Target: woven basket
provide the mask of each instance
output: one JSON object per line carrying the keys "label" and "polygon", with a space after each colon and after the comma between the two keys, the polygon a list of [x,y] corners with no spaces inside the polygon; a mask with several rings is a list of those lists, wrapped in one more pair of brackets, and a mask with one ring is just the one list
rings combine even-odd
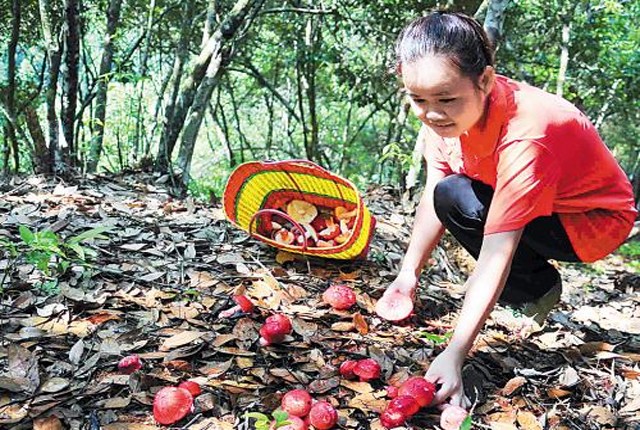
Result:
{"label": "woven basket", "polygon": [[[248,162],[237,167],[229,177],[223,196],[223,205],[226,216],[229,221],[252,236],[274,247],[294,253],[336,259],[347,259],[362,258],[366,256],[375,226],[375,220],[364,203],[356,187],[349,181],[326,170],[310,161],[302,160],[287,160],[272,162]],[[304,232],[303,227],[277,209],[293,199],[306,201],[315,205],[331,208],[342,206],[349,210],[357,209],[355,220],[348,239],[343,243],[330,247],[323,248],[307,246],[306,240],[302,245],[288,245],[280,243],[265,235],[259,233],[259,225],[265,216],[279,216],[291,222],[298,231]]]}

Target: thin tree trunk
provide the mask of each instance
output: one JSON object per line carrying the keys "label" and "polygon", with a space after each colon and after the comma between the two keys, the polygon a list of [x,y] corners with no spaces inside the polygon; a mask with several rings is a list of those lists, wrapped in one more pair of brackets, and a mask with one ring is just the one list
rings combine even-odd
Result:
{"label": "thin tree trunk", "polygon": [[[4,144],[2,148],[2,157],[3,175],[9,175],[9,169],[10,147],[10,142],[4,139]],[[9,133],[6,123],[2,127],[2,131],[4,132],[4,136],[8,136]]]}
{"label": "thin tree trunk", "polygon": [[250,61],[244,60],[242,64],[247,70],[238,69],[234,69],[234,71],[242,72],[256,79],[260,85],[270,91],[274,96],[289,113],[298,121],[301,121],[295,110],[295,106],[292,106],[289,102],[278,90],[274,84],[273,86]]}
{"label": "thin tree trunk", "polygon": [[46,97],[48,132],[48,158],[42,164],[45,173],[52,173],[58,170],[58,163],[61,158],[59,151],[59,142],[58,119],[55,103],[60,66],[62,54],[57,32],[54,39],[54,24],[51,14],[52,9],[51,0],[39,0],[39,9],[43,33],[47,49],[47,53],[49,64],[49,70],[46,87]]}
{"label": "thin tree trunk", "polygon": [[[157,93],[157,99],[154,110],[153,121],[153,126],[151,131],[146,137],[144,151],[144,158],[150,158],[152,138],[149,136],[155,136],[157,128],[161,122],[160,118],[161,114],[163,101],[165,97],[165,93],[170,82],[172,77],[172,73],[168,73],[162,81],[160,87],[159,91]],[[161,59],[158,64],[162,64]],[[161,68],[160,66],[157,67]]]}
{"label": "thin tree trunk", "polygon": [[562,38],[561,51],[560,62],[557,79],[556,86],[556,94],[561,97],[563,96],[563,88],[568,68],[569,56],[570,27],[570,23],[564,22],[562,30]]}
{"label": "thin tree trunk", "polygon": [[79,24],[79,9],[78,0],[66,0],[65,9],[66,22],[65,27],[65,61],[62,76],[62,86],[64,96],[62,102],[61,116],[62,120],[62,130],[68,147],[61,149],[65,163],[75,167],[77,161],[76,146],[76,141],[74,133],[74,126],[77,104],[79,81],[79,52],[80,47]]}
{"label": "thin tree trunk", "polygon": [[[140,147],[141,131],[144,127],[144,122],[142,116],[142,102],[144,94],[145,79],[142,79],[137,99],[136,114],[136,123],[132,156],[132,161],[135,163],[138,159]],[[139,74],[142,77],[146,76],[147,66],[150,48],[151,35],[153,20],[153,14],[155,7],[155,0],[150,0],[147,21],[145,40]]]}
{"label": "thin tree trunk", "polygon": [[45,139],[36,111],[30,104],[25,109],[26,124],[34,146],[34,155],[33,159],[34,165],[34,169],[36,173],[42,173],[47,171],[49,157]]}
{"label": "thin tree trunk", "polygon": [[173,140],[173,131],[168,128],[170,124],[173,124],[175,112],[183,76],[184,67],[189,51],[189,41],[190,27],[189,23],[192,19],[193,10],[192,2],[183,2],[183,24],[170,80],[172,83],[172,90],[166,105],[163,131],[160,139],[157,157],[156,158],[156,170],[166,173],[171,165],[171,157],[177,136]]}
{"label": "thin tree trunk", "polygon": [[89,155],[87,161],[87,172],[96,172],[102,151],[104,136],[107,102],[108,86],[111,72],[113,55],[113,39],[119,20],[122,0],[110,0],[107,16],[107,28],[104,40],[102,56],[99,73],[96,95],[95,124],[95,129],[90,146]]}
{"label": "thin tree trunk", "polygon": [[213,90],[217,87],[219,80],[219,75],[222,62],[222,52],[219,51],[216,56],[211,59],[204,79],[194,99],[189,117],[185,124],[178,155],[178,167],[181,173],[182,183],[186,190],[190,179],[190,168],[197,137],[206,108],[209,104]]}
{"label": "thin tree trunk", "polygon": [[615,98],[615,96],[618,86],[622,83],[622,79],[616,79],[610,87],[607,93],[607,97],[599,110],[594,124],[597,129],[600,129],[609,112],[609,108],[612,102]]}
{"label": "thin tree trunk", "polygon": [[6,111],[8,118],[6,126],[8,140],[6,148],[6,152],[4,168],[7,174],[9,170],[8,161],[9,157],[9,153],[13,153],[14,171],[19,172],[19,147],[16,132],[16,111],[15,107],[16,75],[16,65],[15,58],[20,32],[21,13],[20,0],[13,0],[12,5],[12,27],[11,36],[8,47],[8,52],[7,79],[8,77],[6,100]]}
{"label": "thin tree trunk", "polygon": [[317,48],[321,42],[321,23],[314,23],[314,16],[308,20],[307,39],[307,45],[309,48],[309,53],[305,68],[307,84],[306,90],[306,94],[309,110],[310,139],[309,144],[309,149],[310,159],[318,161],[319,145],[319,129],[317,113],[317,101],[316,74],[318,65],[316,59]]}
{"label": "thin tree trunk", "polygon": [[220,0],[209,0],[209,4],[207,8],[207,16],[205,22],[205,27],[203,33],[203,38],[201,43],[201,47],[203,47],[211,36],[213,29],[217,27],[219,9],[221,5],[220,4]]}
{"label": "thin tree trunk", "polygon": [[300,51],[297,55],[296,68],[296,86],[300,121],[302,127],[303,143],[306,158],[313,161],[313,157],[310,152],[308,130],[306,119],[303,88],[306,83],[304,71],[304,64],[305,60],[301,57],[302,53]]}
{"label": "thin tree trunk", "polygon": [[[245,23],[245,19],[251,10],[260,8],[265,0],[238,0],[233,9],[225,18],[219,27],[208,40],[199,57],[193,72],[187,79],[178,99],[178,104],[174,113],[172,133],[167,140],[167,148],[173,148],[181,128],[185,128],[185,134],[181,142],[180,166],[183,176],[183,184],[188,181],[190,164],[197,136],[205,110],[209,103],[213,90],[218,83],[222,64],[223,52],[240,28]],[[199,62],[206,59],[205,64]],[[171,157],[171,151],[166,156]],[[228,54],[225,61],[229,61]],[[201,67],[206,64],[206,68]]]}
{"label": "thin tree trunk", "polygon": [[234,87],[233,86],[230,79],[229,80],[227,75],[228,92],[233,113],[233,118],[238,136],[238,140],[240,144],[240,147],[238,152],[240,156],[239,162],[242,163],[245,161],[245,149],[249,147],[247,143],[246,138],[242,130],[240,118],[238,111],[238,104],[236,103]]}
{"label": "thin tree trunk", "polygon": [[215,124],[217,125],[216,130],[218,137],[223,143],[226,147],[228,151],[229,163],[229,168],[235,168],[237,164],[235,153],[229,139],[229,131],[227,122],[223,107],[220,102],[220,91],[216,103],[215,111],[211,110],[211,114]]}
{"label": "thin tree trunk", "polygon": [[[505,12],[509,2],[508,0],[490,0],[486,6],[486,14],[483,26],[488,35],[488,36],[496,51],[503,36],[503,27],[505,16]],[[484,3],[479,7],[482,8]]]}

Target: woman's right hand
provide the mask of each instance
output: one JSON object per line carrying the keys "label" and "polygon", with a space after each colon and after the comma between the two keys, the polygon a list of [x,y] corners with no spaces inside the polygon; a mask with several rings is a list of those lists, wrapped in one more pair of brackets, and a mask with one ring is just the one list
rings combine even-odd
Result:
{"label": "woman's right hand", "polygon": [[379,300],[376,305],[376,313],[382,318],[391,321],[400,321],[405,319],[410,316],[413,311],[413,304],[418,278],[414,271],[403,270],[397,275],[396,279],[392,282]]}

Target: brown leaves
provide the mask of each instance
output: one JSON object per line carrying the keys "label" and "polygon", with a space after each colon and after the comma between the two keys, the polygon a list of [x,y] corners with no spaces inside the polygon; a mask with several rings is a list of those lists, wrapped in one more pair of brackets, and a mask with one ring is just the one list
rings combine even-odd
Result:
{"label": "brown leaves", "polygon": [[196,331],[189,331],[185,330],[177,333],[165,340],[158,350],[163,351],[168,351],[175,348],[185,345],[190,344],[204,335],[204,332]]}
{"label": "brown leaves", "polygon": [[[132,187],[106,180],[88,185],[56,187],[40,181],[38,187],[0,202],[1,237],[16,240],[18,222],[40,229],[54,226],[62,238],[97,224],[114,226],[107,240],[97,240],[92,246],[99,253],[94,268],[70,272],[59,280],[60,294],[48,297],[34,286],[34,267],[23,262],[11,273],[0,303],[0,325],[7,347],[0,346],[0,428],[10,428],[16,423],[27,428],[35,416],[43,416],[32,423],[40,430],[83,427],[77,416],[89,417],[89,410],[96,410],[101,429],[158,429],[139,417],[149,413],[153,395],[159,388],[195,378],[206,390],[195,406],[200,414],[188,428],[228,430],[240,427],[244,411],[272,412],[286,389],[302,386],[338,406],[344,429],[382,429],[377,417],[388,401],[383,390],[425,370],[443,346],[424,341],[417,333],[427,331],[440,335],[453,330],[460,299],[439,286],[443,281],[456,282],[460,272],[449,247],[436,249],[427,277],[430,287],[417,290],[420,301],[410,325],[402,327],[382,323],[374,314],[375,301],[393,278],[405,248],[410,226],[404,213],[390,213],[397,205],[390,192],[371,190],[381,230],[375,233],[370,260],[337,263],[272,252],[221,221],[220,210],[189,201],[171,200],[154,185],[140,183]],[[605,276],[572,275],[573,267],[561,267],[567,282],[562,305],[543,330],[527,339],[516,339],[500,326],[485,330],[468,362],[475,372],[464,380],[483,392],[473,417],[483,427],[498,429],[571,429],[578,423],[585,429],[622,427],[638,419],[640,384],[634,320],[640,315],[633,288],[616,289],[598,285]],[[258,349],[257,329],[266,317],[278,311],[291,317],[294,333],[282,344]],[[382,365],[382,378],[368,382],[344,381],[336,369],[345,359],[372,357]],[[348,283],[357,293],[357,304],[348,311],[335,312],[320,304],[320,293],[335,280]],[[232,294],[246,294],[256,305],[256,311],[221,320],[217,315],[232,304]],[[144,359],[144,367],[131,375],[120,374],[115,366],[120,358],[135,353]],[[414,427],[431,428],[437,421],[437,410],[428,410],[413,421]],[[0,254],[0,272],[10,267],[8,258]]]}
{"label": "brown leaves", "polygon": [[9,344],[7,357],[8,359],[8,364],[5,371],[0,376],[0,388],[13,392],[25,394],[33,394],[40,385],[40,373],[36,354],[21,346],[16,344]]}
{"label": "brown leaves", "polygon": [[505,396],[509,396],[515,392],[515,391],[521,387],[527,382],[526,378],[519,376],[518,376],[509,380],[500,393]]}

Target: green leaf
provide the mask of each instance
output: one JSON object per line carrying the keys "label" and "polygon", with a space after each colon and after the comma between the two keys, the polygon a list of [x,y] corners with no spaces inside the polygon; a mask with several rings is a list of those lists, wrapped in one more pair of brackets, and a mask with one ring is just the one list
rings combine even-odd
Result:
{"label": "green leaf", "polygon": [[249,418],[253,418],[259,421],[269,421],[269,417],[267,415],[257,412],[249,412],[251,413],[245,413],[244,416],[245,417]]}
{"label": "green leaf", "polygon": [[113,229],[113,226],[99,226],[101,227],[96,227],[86,231],[78,235],[68,239],[67,242],[69,245],[73,244],[77,244],[88,240],[92,240],[97,238],[102,239],[108,239],[108,237],[101,234]]}
{"label": "green leaf", "polygon": [[472,421],[472,416],[470,415],[469,414],[461,424],[459,428],[459,430],[471,430],[473,422]]}
{"label": "green leaf", "polygon": [[452,337],[453,333],[451,332],[447,332],[446,334],[442,335],[426,332],[420,332],[419,334],[420,336],[425,338],[430,341],[436,345],[438,345],[442,344],[446,342]]}
{"label": "green leaf", "polygon": [[19,225],[19,232],[20,236],[24,242],[28,245],[32,244],[35,240],[35,236],[33,232],[27,227],[23,225]]}
{"label": "green leaf", "polygon": [[74,244],[68,244],[67,246],[77,254],[80,259],[84,261],[86,259],[85,250],[83,247],[76,243],[72,243]]}
{"label": "green leaf", "polygon": [[276,409],[272,414],[272,415],[276,421],[277,424],[283,423],[288,419],[289,415],[288,413],[280,409]]}

